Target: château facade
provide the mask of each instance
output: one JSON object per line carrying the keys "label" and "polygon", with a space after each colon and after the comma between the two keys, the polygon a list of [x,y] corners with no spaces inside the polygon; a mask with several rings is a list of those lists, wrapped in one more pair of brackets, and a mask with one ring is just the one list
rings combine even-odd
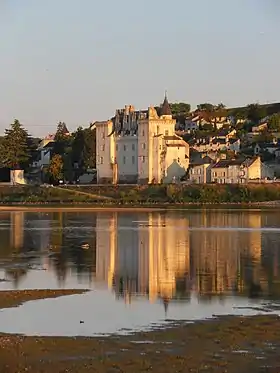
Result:
{"label": "ch\u00e2teau facade", "polygon": [[168,183],[179,180],[187,171],[189,164],[189,145],[179,136],[175,134],[175,126],[176,122],[172,117],[171,110],[166,95],[164,101],[158,113],[154,107],[150,107],[146,110],[142,111],[136,111],[132,105],[128,105],[123,109],[117,109],[114,117],[108,121],[98,122],[94,123],[96,130],[96,157],[97,179],[97,183],[138,183],[142,184],[155,183]]}

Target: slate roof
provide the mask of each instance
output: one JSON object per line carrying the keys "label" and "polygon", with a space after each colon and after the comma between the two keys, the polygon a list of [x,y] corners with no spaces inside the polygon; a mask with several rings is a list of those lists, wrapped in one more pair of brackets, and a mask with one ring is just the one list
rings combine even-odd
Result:
{"label": "slate roof", "polygon": [[160,115],[172,115],[171,109],[167,98],[167,95],[165,95],[164,101],[160,111]]}

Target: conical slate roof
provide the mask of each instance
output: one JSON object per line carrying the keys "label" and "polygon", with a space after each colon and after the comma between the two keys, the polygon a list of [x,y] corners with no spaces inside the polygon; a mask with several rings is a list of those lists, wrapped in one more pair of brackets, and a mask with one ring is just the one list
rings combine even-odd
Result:
{"label": "conical slate roof", "polygon": [[167,98],[167,94],[165,94],[165,96],[162,107],[161,108],[160,114],[163,115],[172,115],[171,109]]}

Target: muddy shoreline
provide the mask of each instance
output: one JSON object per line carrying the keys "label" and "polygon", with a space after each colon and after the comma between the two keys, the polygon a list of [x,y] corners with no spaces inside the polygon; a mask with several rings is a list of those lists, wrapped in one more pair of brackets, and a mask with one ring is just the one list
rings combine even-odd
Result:
{"label": "muddy shoreline", "polygon": [[112,373],[123,372],[127,373],[148,372],[168,373],[173,372],[207,372],[222,373],[264,372],[275,373],[279,372],[280,362],[280,321],[279,316],[234,317],[230,316],[217,319],[186,324],[177,325],[165,330],[137,334],[132,336],[88,338],[40,337],[26,337],[18,335],[0,335],[0,372],[14,373],[25,372],[41,372],[45,373],[64,372],[82,373],[87,372]]}
{"label": "muddy shoreline", "polygon": [[[173,372],[197,372],[232,373],[259,372],[278,373],[280,366],[280,317],[273,315],[263,315],[250,317],[229,316],[191,323],[180,323],[174,324],[167,328],[125,336],[113,335],[109,337],[102,336],[98,337],[29,337],[21,335],[2,334],[0,329],[0,373],[17,373],[26,372],[35,373],[39,372],[44,373],[66,372],[81,373],[87,372],[110,373],[123,372],[127,373],[150,372],[168,373]],[[0,307],[7,307],[16,306],[26,301],[82,293],[87,290],[50,290],[0,291]]]}
{"label": "muddy shoreline", "polygon": [[73,295],[78,294],[83,294],[89,290],[83,289],[67,289],[47,290],[12,290],[11,291],[7,290],[0,290],[0,309],[14,307],[16,307],[28,301],[43,299],[57,298],[57,297]]}

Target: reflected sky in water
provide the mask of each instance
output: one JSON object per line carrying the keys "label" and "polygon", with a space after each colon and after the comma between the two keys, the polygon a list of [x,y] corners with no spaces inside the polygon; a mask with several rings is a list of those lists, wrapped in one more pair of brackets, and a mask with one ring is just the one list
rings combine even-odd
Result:
{"label": "reflected sky in water", "polygon": [[[280,212],[275,210],[266,211],[218,210],[191,210],[174,212],[136,213],[53,212],[49,213],[0,212],[0,280],[0,289],[65,288],[88,288],[93,291],[85,295],[28,303],[18,309],[1,311],[0,322],[1,331],[32,333],[68,335],[88,335],[114,332],[120,329],[142,327],[169,319],[177,320],[210,317],[214,314],[245,313],[244,308],[258,306],[265,302],[277,302],[280,296],[279,273]],[[50,315],[56,315],[56,322],[42,324],[42,308]],[[66,320],[58,322],[68,306],[72,309]],[[87,327],[79,324],[79,319],[87,319]],[[18,320],[12,323],[13,318]]]}

